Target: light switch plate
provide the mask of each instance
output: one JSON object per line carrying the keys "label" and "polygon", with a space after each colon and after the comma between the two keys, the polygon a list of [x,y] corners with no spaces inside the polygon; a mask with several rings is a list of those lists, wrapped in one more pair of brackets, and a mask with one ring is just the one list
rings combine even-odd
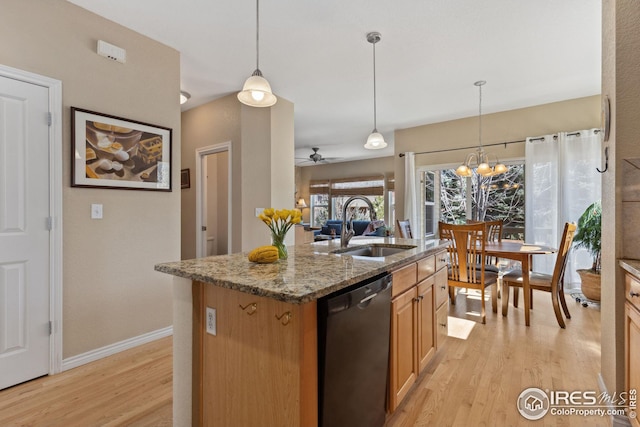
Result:
{"label": "light switch plate", "polygon": [[92,204],[91,207],[91,218],[94,219],[102,219],[103,217],[103,205],[101,204]]}

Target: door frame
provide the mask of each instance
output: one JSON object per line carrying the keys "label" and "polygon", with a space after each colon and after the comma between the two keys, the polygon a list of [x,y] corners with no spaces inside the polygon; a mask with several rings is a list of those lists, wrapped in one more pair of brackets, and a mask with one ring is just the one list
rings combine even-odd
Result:
{"label": "door frame", "polygon": [[49,360],[49,374],[61,373],[62,365],[62,312],[63,254],[63,205],[62,186],[63,168],[62,141],[62,81],[0,64],[0,76],[44,87],[49,90],[48,106],[51,116],[51,123],[49,127],[49,215],[51,219],[51,229],[49,235],[49,309],[51,326]]}
{"label": "door frame", "polygon": [[196,219],[195,223],[196,229],[196,258],[207,256],[203,251],[202,227],[204,223],[203,206],[203,201],[206,200],[206,166],[206,156],[223,152],[228,152],[228,198],[227,202],[228,206],[227,245],[227,252],[229,255],[232,251],[232,225],[233,219],[232,214],[232,161],[231,140],[223,143],[203,147],[195,149],[196,163],[195,161],[196,171]]}

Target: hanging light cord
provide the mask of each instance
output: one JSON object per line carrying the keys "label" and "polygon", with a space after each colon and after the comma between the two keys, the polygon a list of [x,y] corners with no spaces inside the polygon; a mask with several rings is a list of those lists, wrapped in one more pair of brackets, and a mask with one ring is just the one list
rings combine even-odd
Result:
{"label": "hanging light cord", "polygon": [[259,0],[256,0],[256,70],[259,70]]}
{"label": "hanging light cord", "polygon": [[478,85],[479,89],[479,144],[481,150],[482,148],[482,87],[483,83]]}
{"label": "hanging light cord", "polygon": [[376,99],[376,68],[375,49],[376,41],[375,41],[371,44],[373,44],[373,81],[374,109],[374,132],[377,132],[377,123],[376,116],[377,118]]}

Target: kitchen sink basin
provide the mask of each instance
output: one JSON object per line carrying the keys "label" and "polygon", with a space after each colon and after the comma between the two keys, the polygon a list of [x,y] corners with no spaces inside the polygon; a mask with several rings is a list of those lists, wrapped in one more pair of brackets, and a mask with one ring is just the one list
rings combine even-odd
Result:
{"label": "kitchen sink basin", "polygon": [[417,246],[409,245],[383,244],[371,244],[369,245],[363,245],[338,249],[332,252],[334,254],[367,257],[384,257],[396,254],[411,249],[413,249]]}

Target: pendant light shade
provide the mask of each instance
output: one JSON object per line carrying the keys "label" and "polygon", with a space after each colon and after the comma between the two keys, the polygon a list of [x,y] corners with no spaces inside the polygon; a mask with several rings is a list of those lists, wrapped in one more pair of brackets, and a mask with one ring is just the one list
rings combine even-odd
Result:
{"label": "pendant light shade", "polygon": [[373,66],[374,110],[374,127],[372,133],[368,137],[365,145],[364,146],[365,149],[381,149],[387,147],[387,145],[381,133],[379,133],[377,129],[376,92],[376,71],[375,48],[375,44],[381,40],[381,34],[377,32],[371,32],[367,34],[367,41],[373,45]]}
{"label": "pendant light shade", "polygon": [[277,102],[277,97],[272,92],[271,87],[267,80],[263,77],[259,67],[259,0],[256,0],[256,69],[250,77],[244,83],[242,91],[237,94],[238,100],[243,104],[254,107],[269,107],[273,105]]}
{"label": "pendant light shade", "polygon": [[497,156],[493,155],[495,159],[494,166],[491,166],[488,154],[484,151],[482,144],[482,87],[487,81],[478,81],[473,84],[479,88],[479,144],[475,153],[468,154],[464,162],[456,169],[455,173],[459,176],[464,177],[468,177],[472,176],[472,171],[475,166],[477,174],[485,177],[489,177],[498,175],[508,171],[508,167],[502,163],[499,162]]}

